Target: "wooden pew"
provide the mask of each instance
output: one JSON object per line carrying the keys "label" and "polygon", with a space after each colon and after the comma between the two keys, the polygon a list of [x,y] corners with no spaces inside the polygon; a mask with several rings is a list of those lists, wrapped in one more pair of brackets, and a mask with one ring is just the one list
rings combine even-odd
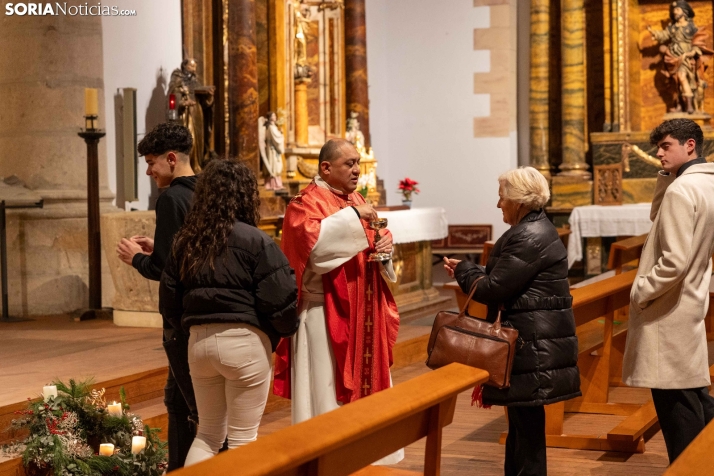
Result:
{"label": "wooden pew", "polygon": [[645,242],[648,234],[642,234],[644,235],[637,236],[614,242],[610,248],[608,263],[608,269],[616,271],[616,274],[621,274],[623,266],[629,262],[639,260]]}
{"label": "wooden pew", "polygon": [[178,476],[229,475],[253,476],[264,475],[314,475],[337,476],[353,474],[367,475],[409,475],[422,474],[396,468],[368,466],[373,462],[424,437],[426,441],[424,475],[440,475],[442,428],[452,422],[458,394],[489,379],[486,371],[458,364],[452,364],[443,368],[423,375],[304,422],[273,433],[243,447],[228,451],[201,463],[172,473]]}

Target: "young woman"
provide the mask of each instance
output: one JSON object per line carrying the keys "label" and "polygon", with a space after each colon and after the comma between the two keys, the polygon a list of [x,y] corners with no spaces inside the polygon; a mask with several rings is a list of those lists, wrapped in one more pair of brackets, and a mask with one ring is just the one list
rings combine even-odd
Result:
{"label": "young woman", "polygon": [[199,430],[186,459],[186,466],[205,460],[216,454],[227,437],[229,449],[254,441],[268,396],[272,369],[272,355],[279,338],[292,335],[298,327],[297,292],[294,274],[285,256],[271,238],[257,228],[259,199],[256,180],[251,170],[240,162],[229,160],[212,160],[199,177],[194,196],[194,202],[183,227],[176,236],[172,252],[161,280],[160,297],[162,316],[175,328],[190,331],[188,342],[188,360],[195,393],[199,419]]}

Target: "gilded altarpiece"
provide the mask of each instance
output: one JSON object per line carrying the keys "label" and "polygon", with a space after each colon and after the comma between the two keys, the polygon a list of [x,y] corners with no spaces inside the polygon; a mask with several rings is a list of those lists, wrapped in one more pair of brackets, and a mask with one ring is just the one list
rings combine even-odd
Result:
{"label": "gilded altarpiece", "polygon": [[[576,70],[565,60],[575,44],[566,41],[575,35],[571,16],[574,9],[582,12],[583,20],[577,44],[583,49],[580,67],[584,77],[584,102],[582,128],[572,133],[583,138],[577,165],[593,173],[596,167],[619,163],[622,167],[622,204],[651,201],[656,172],[660,169],[655,147],[649,145],[649,135],[652,129],[666,119],[677,117],[689,117],[703,126],[705,137],[704,155],[711,161],[714,151],[714,138],[709,115],[714,113],[714,90],[706,88],[700,110],[688,115],[685,104],[681,112],[672,111],[677,101],[677,85],[666,74],[663,58],[664,45],[657,42],[647,27],[658,32],[670,25],[670,0],[564,0],[557,2],[531,0],[531,22],[536,18],[549,24],[549,43],[531,43],[535,53],[551,58],[547,65],[548,89],[537,93],[548,98],[547,115],[534,116],[533,98],[531,106],[531,129],[542,130],[544,126],[533,117],[545,118],[548,134],[543,151],[531,144],[532,164],[553,175],[551,211],[565,214],[573,207],[593,204],[596,191],[590,176],[584,173],[579,176],[563,172],[574,166],[566,162],[564,139],[569,131],[564,127],[563,118],[572,113],[564,99],[572,91],[563,86]],[[714,46],[713,37],[714,10],[711,1],[693,1],[688,3],[695,15],[692,19],[703,39],[702,49],[711,51]],[[703,54],[704,68],[701,79],[709,85],[714,84],[714,66],[711,55]],[[537,89],[536,79],[545,72],[531,69],[531,90]],[[532,27],[531,36],[535,40],[540,32]],[[538,157],[545,157],[545,164],[538,163]]]}
{"label": "gilded altarpiece", "polygon": [[[705,90],[702,110],[707,114],[682,112],[676,113],[671,110],[677,101],[677,90],[672,80],[667,76],[663,59],[663,47],[654,40],[647,26],[656,31],[665,30],[670,22],[670,1],[632,1],[619,0],[609,3],[612,9],[609,22],[604,23],[606,33],[613,39],[610,43],[611,49],[605,51],[605,60],[609,70],[605,84],[606,96],[612,100],[605,105],[607,119],[612,125],[609,131],[590,133],[594,167],[620,163],[623,170],[622,191],[623,203],[651,202],[656,174],[661,167],[655,156],[657,148],[649,144],[649,132],[666,119],[677,117],[691,118],[701,125],[705,134],[704,156],[711,160],[714,152],[714,133],[711,128],[709,114],[714,113],[714,90]],[[693,20],[700,32],[705,33],[705,47],[712,48],[713,16],[712,1],[694,1],[689,3],[695,13]],[[706,62],[703,80],[709,84],[714,84],[714,67]]]}

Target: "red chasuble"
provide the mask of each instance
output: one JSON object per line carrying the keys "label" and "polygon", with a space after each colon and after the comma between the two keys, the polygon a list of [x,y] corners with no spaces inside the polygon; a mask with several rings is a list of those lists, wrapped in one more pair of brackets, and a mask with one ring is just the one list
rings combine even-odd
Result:
{"label": "red chasuble", "polygon": [[[367,248],[341,266],[323,275],[326,323],[336,364],[335,375],[336,398],[339,402],[348,403],[370,394],[390,387],[389,367],[393,364],[392,350],[397,338],[399,318],[395,302],[386,282],[381,275],[378,263],[369,262],[367,258],[372,249]],[[365,203],[364,198],[357,192],[347,195],[340,195],[318,186],[314,182],[292,199],[287,208],[283,225],[282,248],[295,272],[299,293],[302,288],[303,275],[313,248],[318,239],[322,220],[346,207]],[[276,351],[274,393],[289,399],[291,394],[290,373],[291,343],[289,339],[282,339]],[[374,233],[362,220],[369,244],[373,244]],[[299,307],[303,302],[299,296]]]}

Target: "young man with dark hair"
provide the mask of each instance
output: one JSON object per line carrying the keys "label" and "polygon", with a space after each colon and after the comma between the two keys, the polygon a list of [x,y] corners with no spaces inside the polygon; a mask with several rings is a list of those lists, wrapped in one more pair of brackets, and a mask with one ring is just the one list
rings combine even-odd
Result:
{"label": "young man with dark hair", "polygon": [[[186,215],[190,207],[197,179],[191,166],[189,158],[193,143],[190,131],[182,125],[171,123],[164,123],[158,125],[142,139],[138,146],[138,153],[146,158],[147,168],[146,174],[152,177],[159,188],[164,188],[156,203],[156,225],[154,239],[142,235],[122,239],[117,248],[118,257],[127,264],[132,266],[147,279],[159,281],[170,253],[174,236],[182,226]],[[189,338],[164,321],[164,344],[169,362],[169,372],[165,390],[165,399],[169,420],[169,471],[182,467],[194,438],[194,424],[197,414],[188,365],[187,346]]]}
{"label": "young man with dark hair", "polygon": [[623,380],[628,386],[650,388],[671,463],[714,417],[714,400],[707,391],[710,384],[705,319],[709,302],[709,288],[711,276],[711,258],[714,251],[714,166],[702,158],[703,134],[697,123],[687,119],[673,119],[663,123],[650,134],[651,143],[657,147],[663,170],[659,172],[651,211],[652,227],[642,252],[637,275],[631,291],[630,316],[623,366]]}

